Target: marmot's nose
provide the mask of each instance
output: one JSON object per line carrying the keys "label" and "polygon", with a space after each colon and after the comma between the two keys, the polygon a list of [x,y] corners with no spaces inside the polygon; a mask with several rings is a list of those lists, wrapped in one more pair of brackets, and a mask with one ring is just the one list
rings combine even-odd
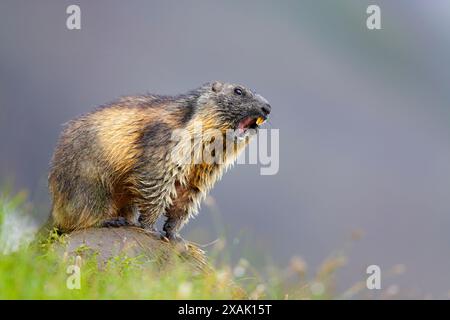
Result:
{"label": "marmot's nose", "polygon": [[271,112],[271,108],[270,104],[266,104],[262,106],[261,109],[265,115],[267,115]]}
{"label": "marmot's nose", "polygon": [[271,107],[268,101],[262,96],[258,94],[256,96],[259,101],[260,101],[262,105],[261,109],[263,113],[267,116],[271,111]]}

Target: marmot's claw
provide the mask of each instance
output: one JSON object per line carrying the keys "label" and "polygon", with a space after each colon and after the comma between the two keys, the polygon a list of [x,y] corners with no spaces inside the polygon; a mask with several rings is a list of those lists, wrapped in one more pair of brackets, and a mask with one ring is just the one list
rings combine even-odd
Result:
{"label": "marmot's claw", "polygon": [[178,234],[176,234],[166,233],[166,236],[169,241],[179,250],[183,252],[188,250],[188,245],[186,241]]}
{"label": "marmot's claw", "polygon": [[159,239],[161,239],[163,236],[163,234],[154,227],[148,227],[142,226],[146,233],[150,234]]}
{"label": "marmot's claw", "polygon": [[160,233],[160,239],[165,242],[170,242],[170,241],[164,234]]}

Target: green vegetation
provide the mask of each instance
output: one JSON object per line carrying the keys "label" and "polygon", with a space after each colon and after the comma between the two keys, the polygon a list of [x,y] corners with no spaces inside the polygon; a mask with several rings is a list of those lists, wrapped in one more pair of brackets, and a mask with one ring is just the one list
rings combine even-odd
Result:
{"label": "green vegetation", "polygon": [[[11,237],[10,221],[17,219],[23,223],[26,219],[29,208],[24,204],[25,197],[22,193],[14,197],[5,192],[0,197],[0,299],[223,299],[244,298],[257,299],[261,298],[276,299],[320,299],[334,297],[334,274],[336,269],[344,264],[345,260],[339,256],[327,260],[313,279],[307,279],[306,265],[300,257],[293,258],[289,267],[284,269],[268,266],[264,275],[251,266],[249,262],[243,258],[235,265],[222,261],[223,248],[209,250],[208,255],[213,261],[214,271],[207,274],[190,272],[182,263],[161,272],[154,269],[152,262],[144,259],[118,256],[111,260],[105,265],[99,265],[95,255],[88,258],[61,257],[50,243],[56,242],[64,243],[64,237],[52,236],[48,243],[42,245],[39,250],[29,244],[31,238],[28,232],[22,233],[21,237]],[[80,268],[79,289],[69,289],[78,286],[75,276],[77,267]],[[89,249],[80,247],[80,254]],[[13,247],[9,238],[17,242]]]}

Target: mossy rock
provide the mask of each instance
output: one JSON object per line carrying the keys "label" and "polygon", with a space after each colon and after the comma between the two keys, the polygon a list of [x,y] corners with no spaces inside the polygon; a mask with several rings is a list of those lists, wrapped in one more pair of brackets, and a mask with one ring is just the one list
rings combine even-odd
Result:
{"label": "mossy rock", "polygon": [[189,268],[194,272],[209,273],[214,271],[207,259],[205,252],[197,246],[191,243],[187,243],[187,249],[183,250],[171,243],[147,232],[143,229],[135,227],[121,227],[119,228],[93,228],[75,231],[64,236],[64,240],[57,245],[57,251],[67,257],[75,256],[88,257],[95,254],[100,265],[106,263],[110,260],[118,256],[130,258],[138,258],[149,262],[159,270],[166,270],[177,263],[181,263]]}
{"label": "mossy rock", "polygon": [[[195,277],[200,276],[206,276],[215,278],[217,275],[216,271],[208,261],[206,254],[203,250],[193,243],[187,242],[187,248],[182,250],[172,243],[162,239],[140,228],[134,227],[121,227],[117,228],[94,228],[79,230],[59,237],[58,241],[54,241],[52,246],[58,254],[62,256],[64,260],[71,259],[77,259],[78,255],[82,259],[96,258],[100,268],[107,265],[108,262],[122,257],[129,258],[135,258],[145,263],[154,270],[161,272],[170,272],[172,267],[183,267]],[[247,293],[231,279],[227,285],[232,291],[233,299],[243,299],[247,298]]]}

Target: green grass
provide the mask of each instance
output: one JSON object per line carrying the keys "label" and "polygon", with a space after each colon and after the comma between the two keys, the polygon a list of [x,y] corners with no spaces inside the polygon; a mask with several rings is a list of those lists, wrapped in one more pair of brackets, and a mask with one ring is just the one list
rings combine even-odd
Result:
{"label": "green grass", "polygon": [[0,299],[7,299],[207,299],[211,298],[218,299],[230,299],[234,297],[224,278],[222,286],[217,276],[191,276],[180,266],[164,274],[154,272],[149,268],[126,258],[114,260],[101,272],[94,260],[82,261],[81,266],[80,289],[70,289],[66,282],[71,282],[68,266],[76,263],[72,261],[61,262],[59,257],[50,254],[38,256],[25,250],[2,257],[0,264]]}
{"label": "green grass", "polygon": [[[13,196],[4,191],[0,196],[0,299],[231,299],[244,297],[254,299],[319,299],[334,297],[334,271],[344,263],[341,257],[334,257],[326,261],[314,277],[309,280],[306,274],[306,264],[299,258],[294,258],[288,268],[280,268],[273,265],[253,267],[244,257],[236,264],[232,264],[226,259],[221,259],[223,248],[208,253],[215,270],[210,274],[194,273],[181,263],[177,264],[163,272],[155,270],[151,262],[144,259],[118,256],[108,262],[106,266],[99,266],[95,256],[75,261],[75,257],[65,258],[57,254],[51,245],[47,244],[39,250],[29,245],[31,239],[29,226],[19,237],[12,237],[15,242],[9,241],[14,230],[18,231],[17,224],[28,222],[26,212],[30,209],[25,203],[25,194]],[[80,267],[80,289],[70,289],[73,278],[73,265]],[[64,237],[60,238],[54,237],[53,241],[64,242]]]}

